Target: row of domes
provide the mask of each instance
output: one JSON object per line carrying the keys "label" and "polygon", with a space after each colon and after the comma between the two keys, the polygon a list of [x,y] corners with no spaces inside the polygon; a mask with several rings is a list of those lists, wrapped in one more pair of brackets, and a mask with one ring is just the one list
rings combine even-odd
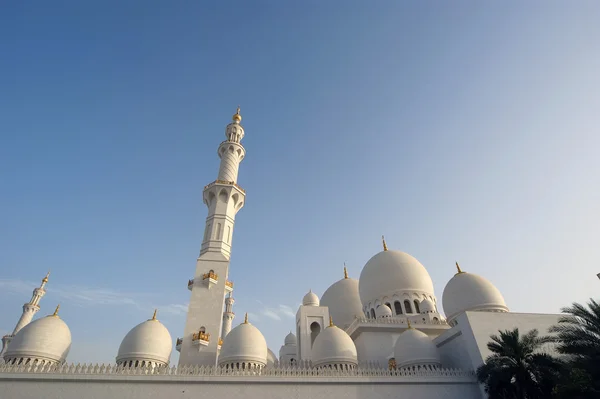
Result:
{"label": "row of domes", "polygon": [[[347,276],[331,285],[324,293],[320,301],[314,293],[310,292],[303,298],[304,306],[327,306],[335,324],[346,327],[357,317],[363,317],[372,308],[376,313],[379,305],[398,299],[410,298],[420,303],[420,313],[437,312],[432,280],[424,266],[416,259],[410,255],[401,251],[389,250],[385,247],[384,251],[379,252],[367,262],[361,272],[359,280],[354,279]],[[482,311],[508,311],[502,294],[490,281],[478,275],[464,272],[459,267],[459,271],[447,284],[442,295],[442,303],[447,319],[451,321],[460,313],[471,310]]]}

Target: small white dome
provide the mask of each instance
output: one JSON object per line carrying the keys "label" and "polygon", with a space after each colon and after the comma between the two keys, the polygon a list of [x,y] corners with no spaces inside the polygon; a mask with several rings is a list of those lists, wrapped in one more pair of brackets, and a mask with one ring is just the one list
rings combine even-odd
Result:
{"label": "small white dome", "polygon": [[409,328],[400,335],[396,341],[394,349],[395,360],[398,367],[404,367],[416,365],[441,365],[441,358],[437,348],[431,339],[428,335],[414,328]]}
{"label": "small white dome", "polygon": [[320,304],[329,308],[329,312],[335,324],[344,327],[350,325],[356,317],[364,317],[359,292],[359,280],[350,278],[343,278],[330,286],[324,293],[321,298]]}
{"label": "small white dome", "polygon": [[154,317],[152,319],[142,322],[129,331],[123,340],[119,348],[116,360],[117,364],[128,361],[143,361],[165,365],[169,363],[171,353],[173,344],[170,333],[164,325]]}
{"label": "small white dome", "polygon": [[444,290],[442,300],[444,311],[448,320],[451,320],[461,313],[467,311],[479,311],[508,312],[508,308],[500,291],[488,280],[478,275],[465,272],[459,272],[448,282]]}
{"label": "small white dome", "polygon": [[62,363],[65,361],[71,346],[71,335],[70,330],[64,321],[57,315],[50,315],[36,320],[28,324],[20,330],[19,330],[10,343],[4,355],[4,359],[8,362],[12,359],[20,359],[28,358],[33,360]]}
{"label": "small white dome", "polygon": [[423,313],[437,313],[437,311],[434,303],[431,299],[427,298],[425,298],[420,304],[420,312]]}
{"label": "small white dome", "polygon": [[387,318],[392,317],[392,312],[390,308],[386,305],[380,305],[375,309],[377,319],[382,318]]}
{"label": "small white dome", "polygon": [[358,362],[356,348],[354,343],[348,334],[343,330],[335,326],[329,326],[316,336],[311,353],[312,357],[312,362],[315,367],[331,365],[339,365],[343,364],[347,365],[356,366]]}
{"label": "small white dome", "polygon": [[318,296],[311,291],[313,290],[311,290],[304,296],[303,301],[303,306],[319,306],[320,302]]}
{"label": "small white dome", "polygon": [[271,349],[268,349],[267,358],[267,362],[266,367],[272,368],[273,367],[277,367],[279,363],[279,362],[276,355],[275,354]]}
{"label": "small white dome", "polygon": [[268,350],[266,341],[262,333],[254,326],[248,322],[244,322],[231,330],[226,336],[222,345],[218,361],[220,366],[230,363],[244,362],[249,363],[255,363],[263,367],[267,365]]}
{"label": "small white dome", "polygon": [[425,293],[430,295],[434,295],[433,283],[425,267],[416,259],[410,255],[401,251],[385,250],[373,256],[366,264],[362,270],[359,281],[359,293],[362,304],[366,306],[386,296],[390,297],[394,294],[404,292],[410,292]]}
{"label": "small white dome", "polygon": [[295,335],[291,332],[285,337],[284,341],[284,345],[292,346],[296,346],[297,344],[297,339]]}

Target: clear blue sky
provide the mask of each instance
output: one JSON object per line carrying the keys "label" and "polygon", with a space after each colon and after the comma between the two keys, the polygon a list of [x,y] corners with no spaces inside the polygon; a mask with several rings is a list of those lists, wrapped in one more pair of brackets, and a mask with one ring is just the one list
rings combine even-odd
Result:
{"label": "clear blue sky", "polygon": [[381,249],[380,236],[385,233],[389,247],[415,255],[431,273],[438,301],[458,259],[464,269],[488,277],[502,291],[512,311],[555,312],[574,301],[584,301],[600,292],[600,170],[600,5],[597,1],[419,2],[383,1],[271,1],[241,2],[88,1],[18,2],[3,5],[0,27],[0,301],[0,333],[11,332],[30,293],[49,268],[53,271],[39,316],[51,313],[57,302],[73,334],[72,362],[111,362],[126,331],[151,316],[154,306],[174,339],[183,333],[188,278],[193,276],[207,211],[201,200],[202,187],[216,178],[219,160],[215,151],[238,103],[242,109],[247,155],[240,169],[239,184],[247,190],[247,203],[236,219],[230,277],[235,283],[236,326],[247,311],[276,353],[294,323],[293,316],[304,293],[311,289],[319,295],[342,276],[343,261],[356,279],[367,260]]}

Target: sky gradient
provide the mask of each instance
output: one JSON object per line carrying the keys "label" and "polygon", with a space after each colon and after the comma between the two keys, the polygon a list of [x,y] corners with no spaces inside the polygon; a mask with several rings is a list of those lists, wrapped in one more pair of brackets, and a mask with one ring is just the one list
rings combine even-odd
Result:
{"label": "sky gradient", "polygon": [[247,190],[246,205],[236,218],[229,278],[235,282],[235,327],[247,312],[277,354],[287,332],[294,329],[294,313],[309,288],[320,295],[343,275],[343,262],[355,279],[368,259],[380,250],[383,233],[389,247],[411,253],[430,271],[438,301],[459,260],[463,269],[487,277],[501,290],[511,311],[553,313],[574,301],[584,301],[600,292],[600,162],[600,3],[593,1],[476,2],[310,1],[203,2],[115,1],[14,2],[3,6],[0,27],[0,135],[0,301],[0,334],[12,331],[31,292],[50,268],[52,272],[39,316],[51,314],[58,302],[74,337],[69,362],[113,362],[122,339],[133,326],[151,317],[154,307],[174,339],[182,335],[188,298],[187,280],[193,276],[207,211],[202,202],[202,187],[217,177],[219,161],[216,151],[237,104],[241,106],[247,154],[240,167],[238,183]]}

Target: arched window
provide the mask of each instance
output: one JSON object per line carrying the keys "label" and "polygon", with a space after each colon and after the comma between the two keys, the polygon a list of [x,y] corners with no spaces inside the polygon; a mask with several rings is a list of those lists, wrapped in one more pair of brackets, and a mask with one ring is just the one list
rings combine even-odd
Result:
{"label": "arched window", "polygon": [[404,303],[405,310],[407,314],[409,313],[413,313],[412,310],[411,305],[409,300],[405,300]]}
{"label": "arched window", "polygon": [[310,325],[311,335],[311,348],[317,336],[320,332],[321,328],[319,324],[320,323],[314,322]]}
{"label": "arched window", "polygon": [[394,307],[396,315],[400,315],[403,314],[401,305],[399,301],[395,301],[394,303]]}
{"label": "arched window", "polygon": [[439,322],[439,319],[436,317],[434,317],[433,320],[435,322]]}
{"label": "arched window", "polygon": [[385,304],[391,311],[392,308],[390,303],[385,303]]}
{"label": "arched window", "polygon": [[371,314],[371,318],[375,319],[376,317],[375,310],[373,309],[370,310]]}
{"label": "arched window", "polygon": [[416,300],[414,300],[415,310],[416,313],[420,313],[419,302]]}

